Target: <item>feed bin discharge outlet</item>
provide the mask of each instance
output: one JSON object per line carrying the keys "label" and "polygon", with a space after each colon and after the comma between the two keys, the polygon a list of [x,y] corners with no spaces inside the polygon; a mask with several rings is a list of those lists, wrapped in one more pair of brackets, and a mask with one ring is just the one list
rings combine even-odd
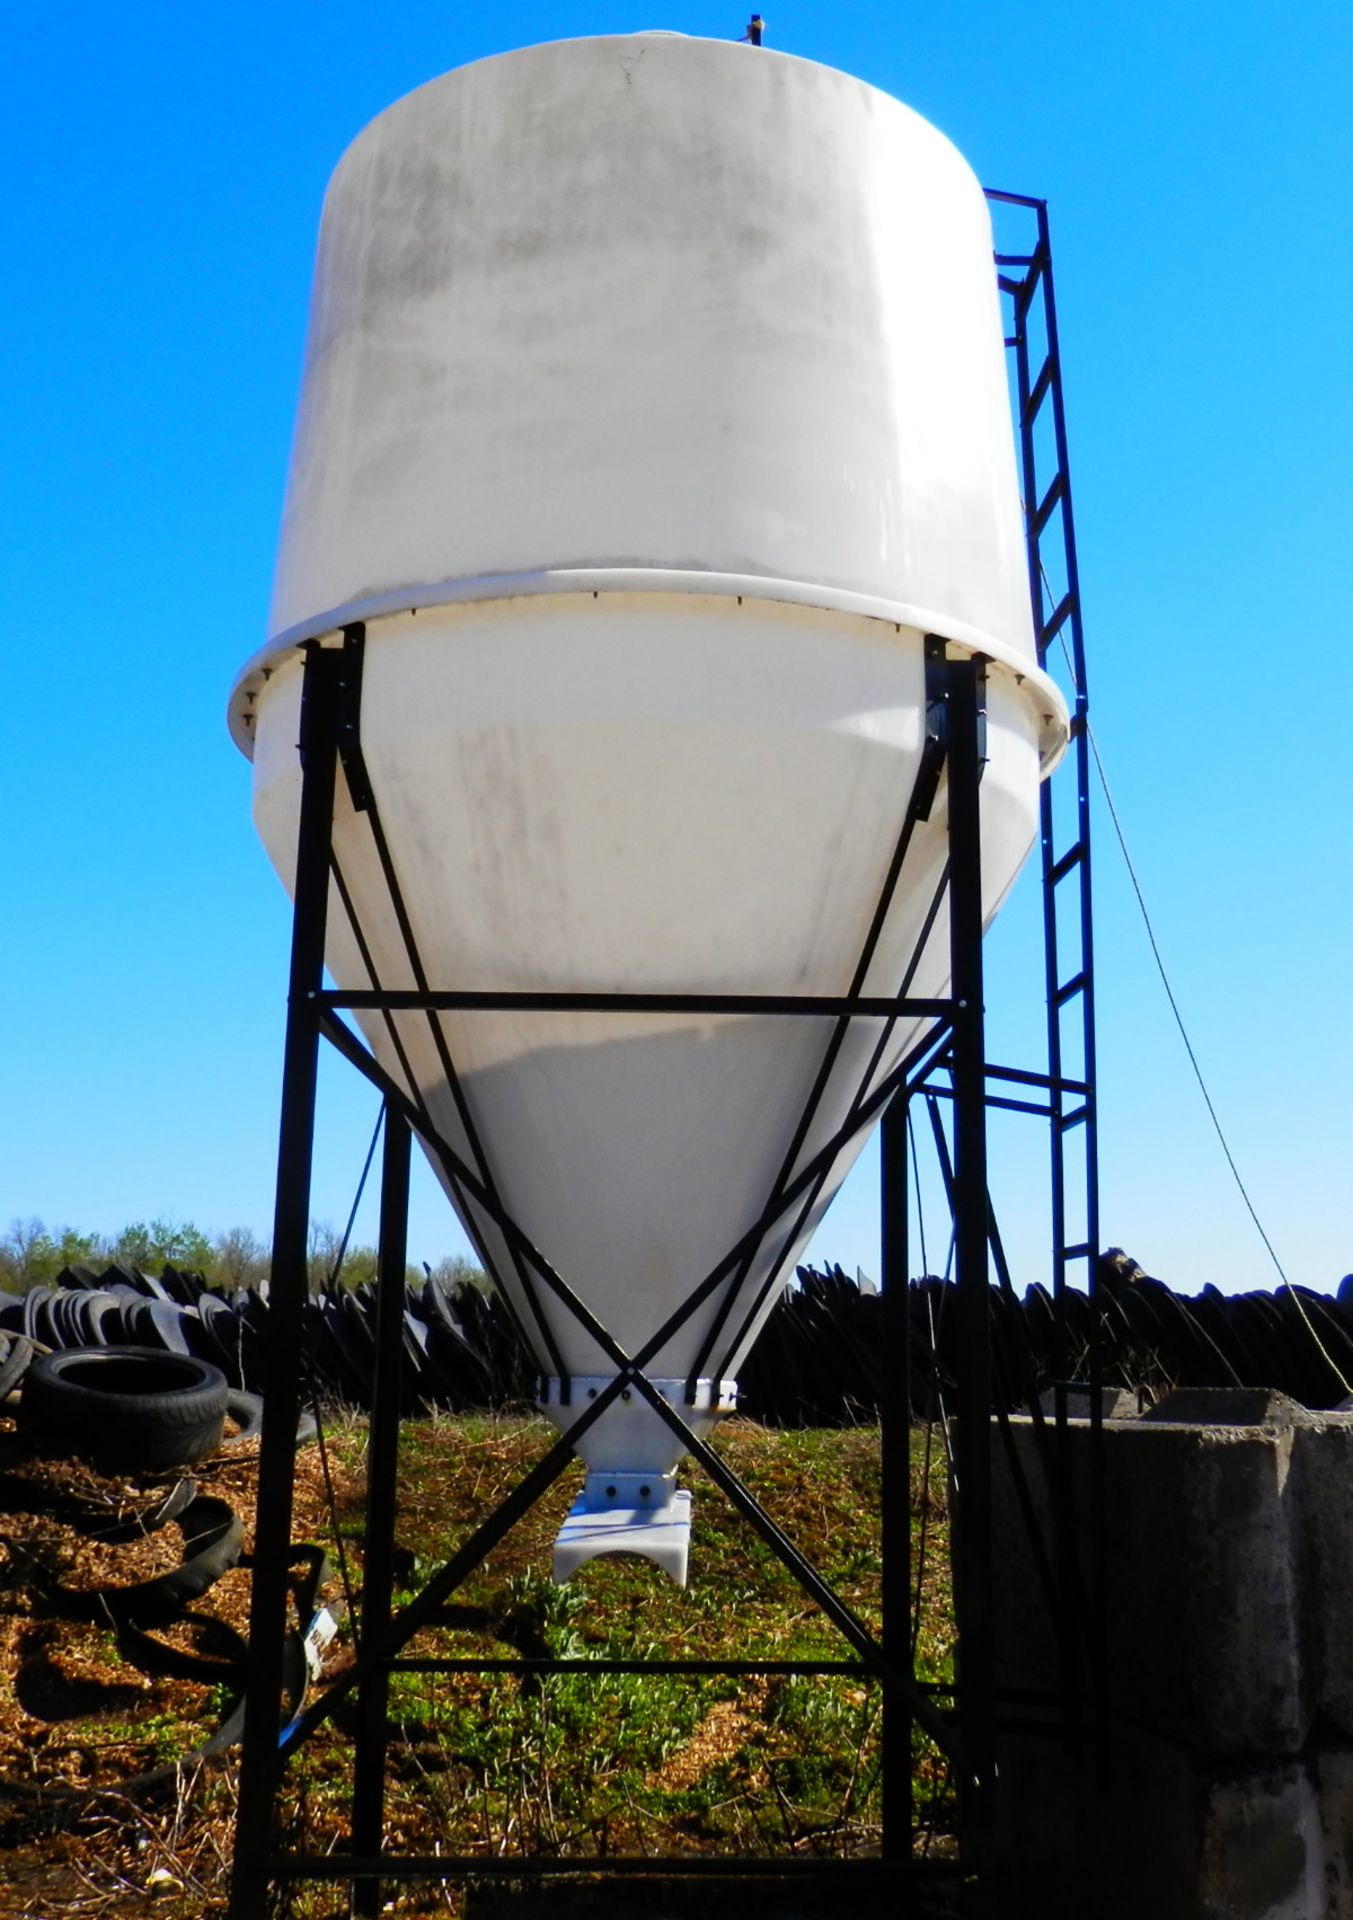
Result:
{"label": "feed bin discharge outlet", "polygon": [[[481,1004],[358,1012],[375,1059],[445,1144],[433,1165],[538,1357],[543,1411],[564,1432],[618,1374],[598,1325],[630,1356],[664,1335],[642,1372],[698,1433],[735,1405],[737,1368],[865,1138],[861,1131],[830,1156],[807,1211],[770,1208],[843,1128],[854,1103],[918,1046],[927,1021],[663,1007],[678,997],[941,996],[949,983],[947,784],[920,804],[933,658],[978,655],[988,663],[981,821],[982,917],[993,916],[1035,839],[1039,781],[1065,745],[1066,706],[1036,662],[989,213],[979,183],[949,142],[906,107],[843,73],[748,46],[645,33],[545,45],[481,61],[424,86],[380,115],[346,151],[328,191],[268,642],[235,684],[230,725],[254,765],[254,818],[275,867],[290,887],[298,855],[300,705],[306,642],[348,648],[359,683],[334,810],[326,962],[340,989],[483,994]],[[682,1445],[650,1403],[627,1387],[579,1438],[587,1482],[555,1548],[559,1577],[598,1551],[639,1550],[685,1581],[690,1498],[675,1488]],[[522,1243],[539,1248],[586,1312],[541,1285]]]}

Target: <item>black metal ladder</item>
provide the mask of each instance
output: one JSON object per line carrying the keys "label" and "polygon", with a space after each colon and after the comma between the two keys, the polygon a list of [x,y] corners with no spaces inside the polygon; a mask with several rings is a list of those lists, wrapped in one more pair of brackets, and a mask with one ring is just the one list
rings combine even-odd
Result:
{"label": "black metal ladder", "polygon": [[1051,1145],[1052,1269],[1054,1297],[1078,1277],[1094,1296],[1099,1227],[1090,793],[1091,757],[1081,602],[1046,202],[989,190],[989,202],[1021,209],[1033,217],[1037,234],[1029,251],[996,254],[1000,289],[1010,302],[1011,330],[1005,341],[1013,362],[1031,604],[1039,665],[1065,685],[1071,710],[1070,754],[1075,772],[1075,805],[1057,805],[1064,783],[1045,781],[1039,794],[1047,1015],[1047,1073]]}

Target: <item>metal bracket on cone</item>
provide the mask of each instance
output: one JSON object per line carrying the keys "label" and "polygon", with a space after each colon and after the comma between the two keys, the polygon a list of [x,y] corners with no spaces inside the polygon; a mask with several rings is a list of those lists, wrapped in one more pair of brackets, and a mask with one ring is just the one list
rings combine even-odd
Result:
{"label": "metal bracket on cone", "polygon": [[[685,1382],[672,1378],[654,1378],[645,1382],[667,1405],[680,1410],[683,1433],[674,1433],[641,1388],[623,1387],[617,1400],[576,1446],[588,1469],[582,1494],[573,1505],[554,1544],[552,1567],[554,1581],[562,1584],[584,1563],[606,1553],[629,1552],[654,1562],[680,1587],[686,1586],[690,1535],[691,1494],[677,1488],[676,1476],[687,1438],[704,1438],[723,1415],[735,1410],[737,1393],[735,1381],[704,1378],[695,1383],[694,1405],[685,1405]],[[614,1376],[577,1377],[567,1384],[555,1377],[543,1381],[538,1407],[567,1436],[577,1416],[569,1410],[594,1402],[613,1384]]]}

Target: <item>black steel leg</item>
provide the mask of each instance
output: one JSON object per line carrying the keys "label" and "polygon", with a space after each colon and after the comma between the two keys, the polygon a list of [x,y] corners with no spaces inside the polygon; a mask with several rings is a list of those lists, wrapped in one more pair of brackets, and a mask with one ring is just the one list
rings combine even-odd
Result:
{"label": "black steel leg", "polygon": [[[395,1537],[411,1138],[407,1123],[387,1105],[385,1123],[377,1307],[377,1358],[368,1452],[367,1498],[361,1619],[362,1638],[381,1635],[389,1624],[393,1592],[393,1552]],[[375,1854],[382,1851],[387,1741],[388,1668],[377,1663],[360,1683],[351,1842],[355,1853]],[[354,1885],[353,1912],[365,1919],[381,1912],[381,1886],[377,1880],[361,1880]]]}
{"label": "black steel leg", "polygon": [[989,1284],[986,1144],[980,801],[983,672],[977,661],[955,661],[950,668],[949,832],[952,869],[950,913],[951,988],[954,998],[953,1078],[955,1101],[955,1268],[964,1360],[959,1379],[955,1472],[957,1483],[955,1597],[958,1630],[959,1700],[965,1764],[960,1782],[960,1842],[967,1869],[983,1878],[993,1818],[994,1754],[994,1669],[991,1522]]}
{"label": "black steel leg", "polygon": [[[881,1126],[881,1192],[882,1304],[884,1365],[881,1416],[881,1495],[882,1643],[889,1663],[898,1670],[911,1664],[910,1444],[911,1432],[907,1102],[901,1094],[887,1108]],[[888,1863],[902,1865],[910,1860],[912,1848],[912,1715],[909,1698],[899,1689],[884,1685],[882,1731],[882,1853]]]}
{"label": "black steel leg", "polygon": [[319,994],[322,990],[342,657],[313,643],[307,649],[301,711],[302,782],[269,1303],[269,1330],[264,1379],[264,1415],[259,1466],[241,1787],[229,1909],[230,1920],[259,1920],[266,1911],[268,1871],[279,1770],[277,1748],[288,1610],[293,1478],[299,1405],[299,1367],[305,1299],[319,1034]]}

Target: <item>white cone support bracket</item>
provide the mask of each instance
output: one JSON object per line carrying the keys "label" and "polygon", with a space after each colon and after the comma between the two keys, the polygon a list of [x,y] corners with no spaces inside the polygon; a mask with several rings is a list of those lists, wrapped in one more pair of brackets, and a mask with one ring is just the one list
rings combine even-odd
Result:
{"label": "white cone support bracket", "polygon": [[[686,1586],[690,1535],[691,1494],[677,1487],[675,1474],[684,1450],[681,1440],[640,1393],[627,1388],[577,1444],[588,1470],[583,1491],[571,1509],[554,1544],[552,1567],[554,1581],[562,1584],[584,1563],[606,1553],[631,1553],[653,1561],[680,1587]],[[703,1378],[694,1383],[694,1399],[687,1400],[685,1380],[656,1377],[649,1384],[680,1413],[697,1436],[703,1438],[723,1416],[736,1408],[736,1382]],[[574,1376],[569,1381],[566,1402],[560,1377],[547,1378],[538,1405],[560,1432],[567,1433],[580,1413],[611,1381],[611,1376]]]}
{"label": "white cone support bracket", "polygon": [[585,1563],[604,1554],[630,1553],[650,1560],[683,1589],[687,1583],[692,1495],[676,1486],[675,1471],[659,1479],[637,1475],[588,1474],[582,1496],[573,1504],[553,1547],[552,1572],[555,1583],[563,1584]]}

